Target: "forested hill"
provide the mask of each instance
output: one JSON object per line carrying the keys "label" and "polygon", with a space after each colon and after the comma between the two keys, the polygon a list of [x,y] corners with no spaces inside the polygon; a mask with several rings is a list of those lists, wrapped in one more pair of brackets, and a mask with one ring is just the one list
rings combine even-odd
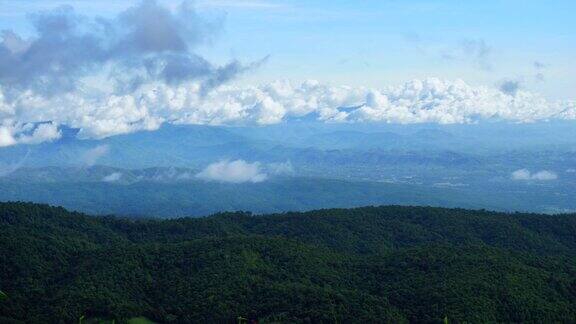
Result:
{"label": "forested hill", "polygon": [[118,324],[131,318],[143,316],[155,322],[170,323],[235,322],[239,317],[257,319],[261,322],[444,322],[576,322],[576,215],[507,214],[468,210],[415,207],[373,207],[253,216],[247,213],[228,213],[200,219],[152,220],[133,220],[110,217],[92,217],[59,208],[26,203],[1,203],[0,211],[0,323],[77,323],[82,316],[86,319],[115,319]]}

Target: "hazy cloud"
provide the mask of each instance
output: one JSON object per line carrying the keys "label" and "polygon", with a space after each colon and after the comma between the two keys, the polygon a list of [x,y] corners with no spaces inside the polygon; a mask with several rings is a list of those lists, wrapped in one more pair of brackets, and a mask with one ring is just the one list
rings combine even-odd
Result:
{"label": "hazy cloud", "polygon": [[468,61],[478,68],[482,70],[488,71],[492,70],[492,55],[493,51],[492,47],[487,44],[485,40],[481,39],[466,39],[461,41],[456,48],[443,51],[441,57],[447,60],[462,61]]}
{"label": "hazy cloud", "polygon": [[289,161],[285,162],[279,163],[271,163],[266,166],[266,170],[271,174],[276,175],[293,175],[295,172],[292,163]]}
{"label": "hazy cloud", "polygon": [[265,181],[268,177],[263,171],[259,162],[249,163],[243,160],[237,160],[233,161],[221,161],[209,165],[202,171],[196,175],[199,178],[208,181],[213,181],[229,183],[257,183]]}
{"label": "hazy cloud", "polygon": [[546,68],[546,64],[543,63],[539,61],[535,61],[534,63],[534,67],[537,69],[542,69]]}
{"label": "hazy cloud", "polygon": [[81,157],[81,163],[86,166],[91,166],[95,165],[98,160],[103,157],[109,153],[109,146],[107,145],[99,145],[95,147],[86,151]]}
{"label": "hazy cloud", "polygon": [[290,8],[287,4],[283,3],[279,3],[275,1],[265,0],[198,0],[197,3],[199,6],[206,7],[229,8],[246,9],[285,9]]}
{"label": "hazy cloud", "polygon": [[485,41],[480,39],[481,40],[467,40],[463,41],[461,45],[464,52],[468,57],[472,59],[475,64],[480,68],[484,70],[491,70],[492,68],[491,57],[492,49]]}
{"label": "hazy cloud", "polygon": [[537,61],[536,60],[533,64],[536,71],[535,78],[538,81],[544,81],[545,79],[544,71],[547,67],[547,65],[541,62]]}
{"label": "hazy cloud", "polygon": [[520,90],[521,86],[521,82],[518,80],[506,80],[502,82],[501,82],[499,86],[500,91],[501,91],[505,94],[512,96],[516,96],[517,92]]}
{"label": "hazy cloud", "polygon": [[540,171],[532,173],[527,169],[521,169],[514,171],[511,175],[511,179],[518,181],[549,181],[558,179],[557,174],[551,171],[545,170]]}
{"label": "hazy cloud", "polygon": [[104,177],[103,177],[102,181],[105,182],[115,182],[119,181],[122,177],[122,173],[118,172],[114,172],[110,174]]}

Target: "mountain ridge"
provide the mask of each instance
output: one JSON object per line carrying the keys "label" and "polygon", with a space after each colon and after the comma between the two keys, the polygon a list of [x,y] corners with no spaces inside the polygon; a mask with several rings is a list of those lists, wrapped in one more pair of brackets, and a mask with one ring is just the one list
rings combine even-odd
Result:
{"label": "mountain ridge", "polygon": [[27,203],[0,203],[0,289],[10,297],[0,304],[0,317],[15,322],[74,322],[81,316],[116,319],[119,323],[136,316],[145,316],[157,322],[187,323],[201,321],[233,322],[238,316],[258,319],[264,322],[329,322],[335,320],[349,322],[440,322],[446,317],[455,322],[570,322],[576,318],[576,220],[574,214],[548,215],[492,212],[476,210],[391,206],[317,210],[312,212],[253,215],[247,212],[223,213],[204,218],[154,219],[130,219],[68,212],[63,208]]}

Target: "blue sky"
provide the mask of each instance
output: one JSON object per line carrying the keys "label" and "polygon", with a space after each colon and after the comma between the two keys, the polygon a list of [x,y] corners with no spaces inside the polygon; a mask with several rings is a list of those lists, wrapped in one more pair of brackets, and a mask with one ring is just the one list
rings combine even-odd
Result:
{"label": "blue sky", "polygon": [[182,5],[182,1],[150,0],[134,1],[0,0],[0,147],[22,144],[36,144],[61,138],[63,126],[78,129],[80,138],[98,139],[132,132],[157,130],[165,123],[215,125],[267,125],[290,122],[304,118],[330,123],[411,123],[466,124],[488,121],[533,122],[556,120],[576,120],[576,64],[574,57],[576,50],[576,1],[542,1],[494,0],[486,1],[420,0],[356,1],[198,0]]}
{"label": "blue sky", "polygon": [[[509,1],[460,1],[316,1],[314,5],[298,2],[288,4],[283,8],[258,12],[244,11],[240,14],[230,13],[224,40],[219,44],[232,48],[236,55],[253,56],[269,52],[273,58],[266,72],[274,78],[285,76],[292,78],[312,78],[341,83],[376,86],[386,83],[431,76],[447,78],[461,78],[474,83],[492,83],[504,78],[524,78],[528,86],[539,88],[556,96],[570,95],[575,85],[574,81],[576,45],[576,21],[572,15],[576,10],[575,2]],[[486,61],[492,67],[488,70],[477,67],[473,59],[460,52],[462,44],[467,42],[484,42],[488,50]],[[547,65],[547,85],[530,80],[534,73],[534,61]],[[445,59],[449,55],[456,56],[451,59]]]}
{"label": "blue sky", "polygon": [[[450,79],[461,78],[468,82],[481,84],[498,82],[502,79],[524,79],[527,87],[557,97],[569,97],[575,87],[576,21],[572,15],[576,10],[576,1],[509,1],[450,1],[314,1],[315,5],[299,2],[291,3],[283,9],[229,15],[226,37],[222,44],[228,44],[239,55],[257,55],[261,52],[273,54],[271,62],[265,71],[273,78],[284,76],[291,78],[311,78],[340,83],[373,86],[432,76]],[[485,42],[488,48],[487,63],[491,66],[491,70],[479,69],[473,59],[459,53],[464,42]],[[546,64],[546,83],[533,80],[535,61]],[[453,59],[446,59],[445,54],[455,52]],[[259,73],[259,77],[266,77],[266,73]]]}
{"label": "blue sky", "polygon": [[[576,64],[574,59],[576,52],[576,1],[528,1],[510,0],[464,1],[441,0],[337,1],[200,0],[195,2],[199,11],[212,18],[224,20],[222,29],[212,43],[198,50],[213,61],[223,62],[232,58],[248,61],[270,55],[269,61],[258,70],[236,82],[259,83],[279,79],[303,80],[314,79],[324,82],[357,86],[380,87],[416,78],[435,77],[446,79],[460,78],[472,84],[492,85],[506,79],[521,80],[524,87],[532,91],[540,92],[551,98],[572,99],[576,83]],[[129,1],[69,1],[0,0],[0,29],[12,29],[22,33],[31,33],[26,18],[28,13],[65,4],[72,5],[78,12],[88,15],[112,16],[135,3]],[[180,1],[163,1],[167,5],[174,6]],[[543,67],[536,68],[535,62],[543,63]],[[539,72],[543,78],[535,78]]]}

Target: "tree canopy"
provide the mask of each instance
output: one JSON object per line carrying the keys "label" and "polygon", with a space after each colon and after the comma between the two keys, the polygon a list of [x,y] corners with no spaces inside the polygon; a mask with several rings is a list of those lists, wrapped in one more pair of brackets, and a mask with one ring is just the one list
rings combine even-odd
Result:
{"label": "tree canopy", "polygon": [[26,203],[0,203],[0,289],[10,297],[0,301],[0,322],[64,323],[77,322],[80,317],[114,319],[118,324],[140,316],[161,323],[236,322],[239,317],[267,322],[414,322],[442,323],[447,319],[451,322],[573,322],[576,318],[576,216],[570,215],[508,214],[473,210],[394,206],[325,210],[257,216],[242,212],[217,214],[207,218],[166,220],[95,217],[69,212],[62,208]]}

